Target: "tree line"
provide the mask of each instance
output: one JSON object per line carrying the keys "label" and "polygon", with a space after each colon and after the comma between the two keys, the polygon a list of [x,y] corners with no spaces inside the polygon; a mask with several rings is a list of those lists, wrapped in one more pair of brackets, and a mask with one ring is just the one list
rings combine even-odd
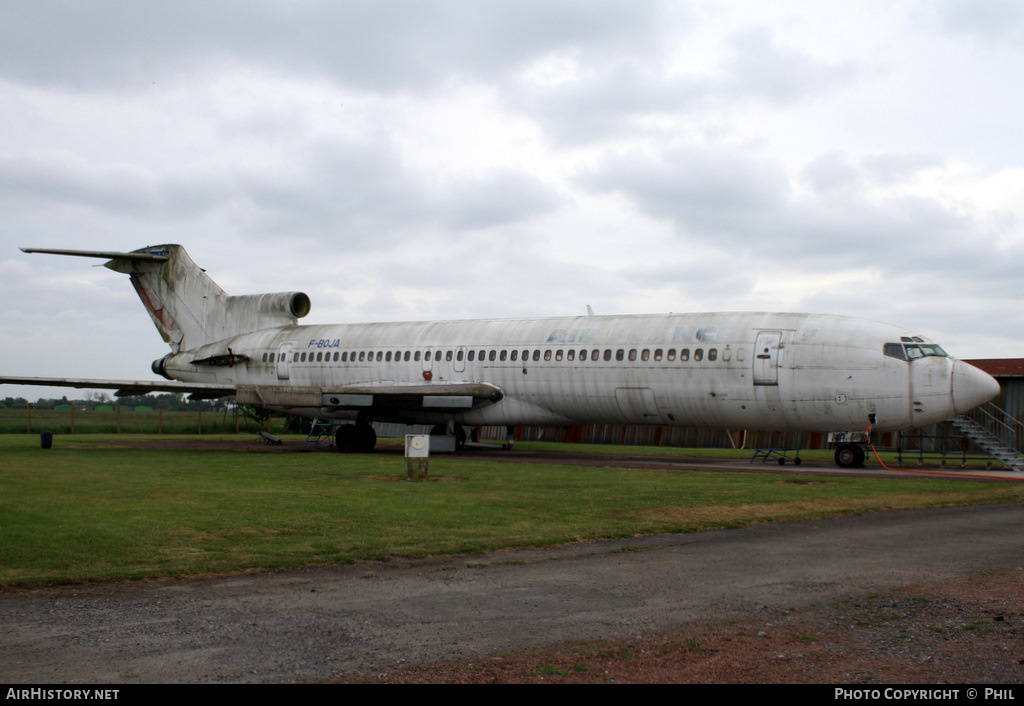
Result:
{"label": "tree line", "polygon": [[39,410],[54,409],[71,405],[79,409],[93,409],[99,406],[116,405],[133,408],[142,407],[172,411],[205,411],[224,408],[225,403],[221,400],[188,400],[183,393],[167,393],[126,396],[115,398],[104,392],[95,392],[82,399],[70,399],[66,396],[59,398],[41,398],[31,403],[23,397],[5,397],[2,402],[3,407],[10,409],[26,409],[31,404],[33,408]]}

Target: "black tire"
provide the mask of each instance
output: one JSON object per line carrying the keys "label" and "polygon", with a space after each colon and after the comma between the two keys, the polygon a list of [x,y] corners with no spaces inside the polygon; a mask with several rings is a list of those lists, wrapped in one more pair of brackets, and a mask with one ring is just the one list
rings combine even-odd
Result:
{"label": "black tire", "polygon": [[377,437],[375,431],[371,425],[367,424],[360,424],[355,426],[356,432],[356,450],[361,453],[367,453],[372,452],[375,446]]}
{"label": "black tire", "polygon": [[356,450],[357,442],[357,431],[355,426],[351,424],[346,424],[339,427],[336,433],[335,442],[335,447],[338,452],[349,453]]}
{"label": "black tire", "polygon": [[834,457],[836,465],[842,468],[847,468],[860,467],[864,465],[865,457],[864,451],[859,445],[847,443],[839,446],[836,451]]}

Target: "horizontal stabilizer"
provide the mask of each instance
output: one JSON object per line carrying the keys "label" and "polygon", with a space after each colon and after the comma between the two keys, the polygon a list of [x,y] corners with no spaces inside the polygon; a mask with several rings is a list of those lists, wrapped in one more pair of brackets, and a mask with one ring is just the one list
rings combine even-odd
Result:
{"label": "horizontal stabilizer", "polygon": [[95,251],[60,249],[26,248],[19,248],[26,253],[34,253],[96,258],[112,260],[155,261],[165,261],[169,259],[169,253],[164,249],[156,248],[142,252],[125,252]]}

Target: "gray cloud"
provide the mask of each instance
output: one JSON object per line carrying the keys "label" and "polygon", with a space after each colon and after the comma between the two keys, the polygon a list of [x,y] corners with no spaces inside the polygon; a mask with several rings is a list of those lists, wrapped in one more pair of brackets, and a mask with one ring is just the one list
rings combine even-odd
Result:
{"label": "gray cloud", "polygon": [[950,34],[966,34],[989,40],[995,39],[1019,42],[1024,35],[1024,6],[1014,0],[939,0],[918,10],[923,13],[933,13],[934,21],[938,28]]}
{"label": "gray cloud", "polygon": [[103,86],[123,89],[165,79],[188,76],[235,63],[330,76],[348,85],[378,91],[421,89],[457,74],[480,78],[502,74],[558,47],[596,44],[614,46],[630,36],[640,37],[652,27],[658,2],[619,3],[612,0],[574,0],[556,3],[527,0],[481,3],[465,0],[443,0],[428,3],[412,0],[330,2],[282,3],[256,0],[228,0],[214,3],[186,0],[170,3],[138,3],[127,0],[100,0],[86,4],[64,0],[42,0],[31,3],[0,4],[0,74],[28,82],[40,82],[81,88]]}
{"label": "gray cloud", "polygon": [[[513,109],[521,110],[540,120],[546,131],[559,143],[576,144],[652,131],[642,127],[645,119],[658,116],[679,117],[754,102],[765,102],[778,106],[789,106],[815,96],[834,91],[857,80],[861,72],[850,62],[826,65],[801,52],[777,46],[768,30],[758,29],[733,36],[725,43],[727,54],[713,70],[674,69],[669,66],[667,53],[662,42],[625,56],[609,52],[595,52],[579,57],[580,75],[572,80],[548,86],[532,84],[523,79],[509,87],[506,94],[507,103]],[[685,36],[676,39],[685,44]]]}

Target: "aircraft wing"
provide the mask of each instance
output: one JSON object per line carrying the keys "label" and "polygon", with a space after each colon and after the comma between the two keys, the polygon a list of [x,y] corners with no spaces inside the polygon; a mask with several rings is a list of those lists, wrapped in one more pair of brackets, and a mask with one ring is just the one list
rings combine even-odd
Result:
{"label": "aircraft wing", "polygon": [[432,409],[465,410],[494,403],[504,398],[501,388],[488,383],[443,382],[419,383],[378,382],[352,385],[334,388],[308,387],[270,385],[266,386],[239,385],[235,394],[237,403],[266,407],[324,408],[334,410],[349,410],[399,413],[405,411]]}
{"label": "aircraft wing", "polygon": [[500,401],[505,396],[500,388],[488,383],[439,382],[406,384],[393,382],[373,383],[332,388],[274,385],[229,385],[213,383],[190,383],[174,381],[154,381],[0,376],[0,384],[10,384],[116,390],[115,396],[143,395],[152,392],[187,393],[194,399],[234,397],[238,403],[264,407],[328,408],[338,410],[369,410],[392,411],[432,409],[464,410]]}
{"label": "aircraft wing", "polygon": [[21,377],[0,376],[0,384],[7,384],[94,389],[116,389],[115,396],[124,396],[139,395],[155,392],[187,393],[196,398],[215,398],[233,396],[237,390],[234,385],[207,384],[201,383],[188,383],[173,381],[149,381],[70,378]]}

